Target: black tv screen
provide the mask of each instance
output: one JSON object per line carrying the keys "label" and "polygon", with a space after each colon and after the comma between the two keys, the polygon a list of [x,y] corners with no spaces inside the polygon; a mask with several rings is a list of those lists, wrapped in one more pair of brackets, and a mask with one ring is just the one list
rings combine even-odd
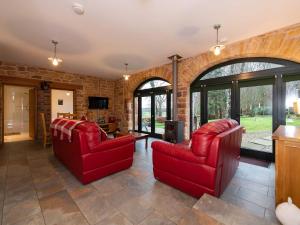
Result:
{"label": "black tv screen", "polygon": [[109,99],[106,97],[96,97],[90,96],[89,98],[88,96],[89,104],[89,109],[108,109],[108,103]]}

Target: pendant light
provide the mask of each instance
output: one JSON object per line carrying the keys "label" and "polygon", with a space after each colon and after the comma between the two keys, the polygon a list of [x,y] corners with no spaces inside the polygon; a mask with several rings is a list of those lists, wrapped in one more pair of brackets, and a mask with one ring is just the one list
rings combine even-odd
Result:
{"label": "pendant light", "polygon": [[225,47],[225,45],[221,44],[219,40],[219,30],[221,27],[221,25],[220,24],[216,24],[215,26],[214,24],[214,29],[215,29],[217,34],[216,45],[212,46],[210,49],[210,51],[214,53],[217,56],[221,54],[221,52]]}
{"label": "pendant light", "polygon": [[51,61],[52,65],[54,66],[58,66],[59,64],[60,62],[61,64],[62,60],[63,59],[57,58],[56,53],[56,47],[58,43],[57,41],[52,40],[52,44],[54,45],[54,57],[49,57],[48,60]]}
{"label": "pendant light", "polygon": [[128,73],[128,63],[124,63],[125,67],[125,74],[123,74],[123,77],[126,81],[129,80],[130,75]]}

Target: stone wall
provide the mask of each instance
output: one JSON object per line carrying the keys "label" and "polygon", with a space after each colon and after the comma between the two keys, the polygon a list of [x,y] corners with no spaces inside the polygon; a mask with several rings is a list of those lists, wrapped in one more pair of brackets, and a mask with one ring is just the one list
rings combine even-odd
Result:
{"label": "stone wall", "polygon": [[[202,73],[209,68],[213,66],[229,60],[241,58],[256,57],[269,57],[290,60],[296,62],[300,62],[300,24],[297,24],[287,27],[254,37],[227,45],[220,55],[216,56],[210,52],[205,52],[196,56],[184,59],[180,61],[178,71],[179,71],[178,90],[177,102],[178,104],[178,117],[185,122],[185,135],[187,139],[189,136],[189,88],[192,82]],[[123,129],[132,129],[132,120],[133,116],[131,111],[133,99],[133,93],[136,87],[142,82],[152,77],[161,77],[171,82],[171,64],[167,64],[161,66],[137,73],[132,75],[129,81],[125,85],[125,102],[127,102],[126,107],[123,112],[119,112],[118,115],[128,119],[127,124],[124,124]],[[116,86],[119,86],[122,80],[116,81]]]}
{"label": "stone wall", "polygon": [[[27,66],[22,66],[0,62],[0,99],[2,99],[2,91],[1,76],[8,76],[18,78],[27,78],[41,81],[44,80],[63,83],[79,85],[83,86],[83,90],[76,90],[75,110],[80,116],[88,112],[88,108],[87,96],[94,95],[109,97],[110,104],[108,110],[95,111],[89,111],[92,119],[96,119],[99,115],[103,116],[116,115],[120,125],[121,130],[125,131],[133,128],[133,94],[135,89],[144,81],[153,77],[160,77],[172,83],[172,72],[171,63],[146,70],[132,75],[128,81],[121,79],[114,81],[104,80],[96,77],[62,72]],[[209,68],[220,63],[230,60],[239,58],[256,57],[269,57],[290,60],[296,62],[300,62],[300,23],[292,26],[287,27],[248,39],[227,45],[221,55],[217,56],[210,52],[205,52],[196,56],[181,60],[179,64],[179,73],[177,103],[178,105],[178,117],[185,122],[185,134],[187,139],[189,135],[189,88],[192,82],[202,73]],[[50,118],[51,109],[50,104],[50,92],[38,90],[38,112],[45,112],[48,118]],[[2,101],[0,104],[0,116],[2,117]],[[0,132],[2,132],[2,120],[0,122]]]}
{"label": "stone wall", "polygon": [[[85,114],[88,114],[91,119],[94,120],[99,116],[103,116],[107,117],[114,114],[115,81],[101,79],[96,77],[85,75],[74,74],[39,68],[29,66],[17,65],[0,61],[0,100],[1,98],[0,107],[0,118],[2,118],[3,110],[2,94],[3,84],[5,81],[5,77],[20,78],[25,78],[33,80],[44,81],[44,80],[54,82],[65,84],[81,85],[83,89],[76,89],[74,95],[74,110],[80,117]],[[37,94],[38,105],[37,105],[38,117],[40,112],[44,112],[47,119],[47,127],[50,123],[51,113],[51,90],[46,91],[42,90],[38,87]],[[101,96],[109,98],[109,110],[88,110],[88,96]],[[40,138],[42,134],[40,124],[40,120],[39,116],[37,120],[38,124],[38,137]],[[0,119],[0,138],[2,135],[2,119]]]}

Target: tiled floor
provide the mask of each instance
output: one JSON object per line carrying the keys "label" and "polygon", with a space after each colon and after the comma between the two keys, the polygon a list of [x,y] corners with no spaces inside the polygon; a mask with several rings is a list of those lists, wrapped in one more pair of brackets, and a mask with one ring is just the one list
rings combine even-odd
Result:
{"label": "tiled floor", "polygon": [[[137,142],[137,150],[134,156],[134,165],[129,169],[84,186],[79,183],[68,171],[68,170],[55,159],[50,148],[44,150],[41,146],[29,141],[25,142],[7,143],[0,151],[0,202],[3,209],[0,213],[2,224],[9,224],[20,225],[26,224],[37,225],[41,224],[52,225],[56,224],[79,225],[91,224],[100,225],[131,225],[135,224],[148,225],[164,224],[169,225],[177,224],[180,220],[191,208],[197,200],[175,189],[154,180],[152,175],[151,148],[145,151],[143,141]],[[274,221],[274,167],[268,169],[241,163],[236,175],[221,198],[239,206],[257,215]]]}

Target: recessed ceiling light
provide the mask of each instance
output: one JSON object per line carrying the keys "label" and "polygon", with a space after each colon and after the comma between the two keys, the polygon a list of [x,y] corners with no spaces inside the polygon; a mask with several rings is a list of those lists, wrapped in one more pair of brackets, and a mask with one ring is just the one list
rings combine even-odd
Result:
{"label": "recessed ceiling light", "polygon": [[73,3],[72,7],[74,12],[79,15],[83,15],[85,11],[83,5],[78,3]]}

